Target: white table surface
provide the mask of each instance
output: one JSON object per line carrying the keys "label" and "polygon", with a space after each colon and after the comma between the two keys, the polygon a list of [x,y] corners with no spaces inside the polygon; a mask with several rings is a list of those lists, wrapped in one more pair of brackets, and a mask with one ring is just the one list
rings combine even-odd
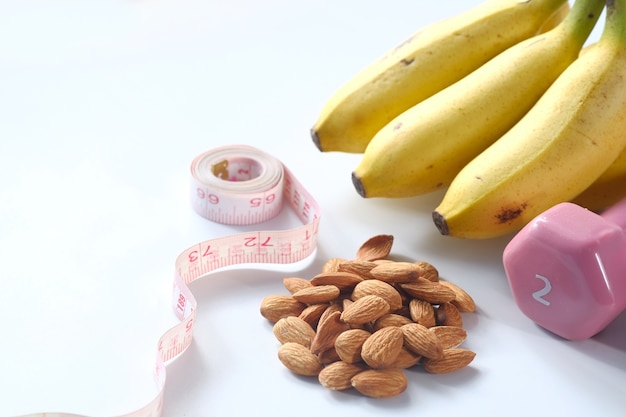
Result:
{"label": "white table surface", "polygon": [[[492,415],[520,416],[537,415],[623,415],[626,397],[626,315],[622,315],[601,334],[582,342],[567,342],[542,330],[523,315],[513,302],[501,264],[501,252],[511,236],[487,241],[465,241],[439,236],[429,216],[442,194],[400,200],[364,199],[356,194],[349,177],[359,155],[319,153],[308,133],[324,102],[341,83],[424,25],[470,7],[479,1],[343,1],[59,0],[0,1],[0,369],[0,416],[13,416],[39,412],[69,412],[102,417],[128,413],[148,403],[156,394],[152,376],[157,338],[177,322],[171,308],[171,286],[177,253],[199,241],[241,231],[206,221],[190,210],[187,194],[189,164],[195,155],[217,146],[243,143],[263,149],[287,164],[323,207],[318,249],[314,257],[295,265],[257,269],[244,266],[212,274],[191,284],[199,304],[194,343],[181,357],[167,366],[164,417],[249,415],[296,416],[343,415],[377,416]],[[408,391],[394,399],[374,400],[352,393],[333,393],[312,380],[293,376],[278,362],[271,327],[257,312],[263,296],[281,292],[284,275],[313,276],[328,257],[351,257],[366,238],[381,233],[395,235],[394,255],[433,263],[444,277],[461,285],[474,297],[479,311],[464,318],[469,337],[464,345],[478,353],[474,362],[465,371],[439,376],[411,370]],[[289,221],[276,219],[266,227],[288,227]]]}

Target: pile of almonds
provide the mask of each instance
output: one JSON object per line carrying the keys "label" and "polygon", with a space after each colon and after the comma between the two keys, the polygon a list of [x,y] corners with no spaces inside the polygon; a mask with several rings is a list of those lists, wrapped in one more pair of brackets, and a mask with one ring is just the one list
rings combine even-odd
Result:
{"label": "pile of almonds", "polygon": [[355,389],[363,395],[378,398],[396,396],[407,388],[407,377],[403,370],[419,364],[428,373],[450,373],[466,366],[476,357],[473,351],[459,347],[467,336],[463,326],[462,313],[475,311],[475,302],[460,286],[441,279],[435,266],[423,261],[414,262],[396,261],[388,259],[393,241],[392,235],[378,235],[369,239],[358,249],[356,258],[351,260],[333,258],[326,262],[320,274],[309,279],[294,277],[284,278],[283,283],[289,294],[270,295],[261,300],[260,313],[273,324],[273,333],[281,344],[278,353],[279,360],[290,370],[298,375],[315,376],[324,387],[334,390]]}

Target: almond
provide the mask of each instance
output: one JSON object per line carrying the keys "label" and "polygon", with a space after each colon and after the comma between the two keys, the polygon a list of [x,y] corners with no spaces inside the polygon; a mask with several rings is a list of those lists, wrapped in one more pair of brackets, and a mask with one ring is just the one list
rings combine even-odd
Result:
{"label": "almond", "polygon": [[440,284],[452,290],[455,294],[455,298],[449,302],[455,305],[460,312],[473,312],[477,309],[475,303],[473,299],[467,292],[457,285],[453,283],[448,281],[440,280]]}
{"label": "almond", "polygon": [[435,326],[428,329],[435,334],[440,341],[444,350],[451,348],[455,348],[462,344],[465,340],[467,336],[466,330],[460,327],[454,326]]}
{"label": "almond", "polygon": [[410,368],[418,364],[421,360],[422,356],[415,353],[404,347],[403,347],[398,355],[396,359],[389,367],[405,369]]}
{"label": "almond", "polygon": [[427,262],[423,261],[418,261],[413,263],[418,266],[419,270],[419,277],[426,279],[430,281],[435,282],[439,281],[439,273],[437,269],[431,264]]}
{"label": "almond", "polygon": [[333,285],[320,285],[301,289],[293,294],[292,297],[298,301],[305,304],[318,304],[332,301],[340,295],[340,289]]}
{"label": "almond", "polygon": [[360,260],[371,261],[386,258],[389,254],[393,243],[394,237],[391,235],[377,235],[370,238],[361,245],[357,251],[356,258]]}
{"label": "almond", "polygon": [[408,383],[406,375],[401,369],[393,368],[366,370],[356,374],[351,381],[351,385],[360,393],[369,397],[378,398],[383,398],[395,396],[400,394],[406,390]]}
{"label": "almond", "polygon": [[311,342],[315,336],[315,332],[307,322],[296,316],[288,316],[280,319],[273,325],[273,332],[278,341],[282,344],[290,342],[298,343],[308,348],[311,346]]}
{"label": "almond", "polygon": [[425,370],[430,373],[440,374],[453,372],[463,368],[470,364],[476,356],[475,352],[466,349],[456,348],[449,349],[445,349],[441,358],[435,359],[423,358],[422,363]]}
{"label": "almond", "polygon": [[431,304],[426,301],[414,298],[409,303],[409,312],[411,319],[415,322],[423,325],[428,328],[432,327],[436,325],[435,309],[432,304]]}
{"label": "almond", "polygon": [[409,305],[408,307],[409,300],[408,300],[403,297],[403,306],[399,309],[394,312],[394,314],[396,314],[404,316],[408,318],[410,318],[410,314]]}
{"label": "almond", "polygon": [[323,264],[321,270],[323,273],[328,272],[334,272],[338,271],[338,267],[340,263],[341,263],[346,260],[342,258],[330,258]]}
{"label": "almond", "polygon": [[319,321],[324,321],[327,317],[335,312],[341,312],[342,310],[342,306],[335,302],[333,302],[329,304],[328,303],[326,309],[322,314]]}
{"label": "almond", "polygon": [[415,280],[420,276],[419,274],[421,270],[418,264],[410,262],[399,262],[390,262],[382,263],[371,269],[370,274],[377,279],[389,283],[404,283]]}
{"label": "almond", "polygon": [[318,304],[312,304],[307,306],[301,313],[298,317],[299,317],[305,321],[315,330],[321,317],[324,312],[328,308],[328,304],[324,303]]}
{"label": "almond", "polygon": [[463,320],[461,314],[455,305],[450,302],[446,302],[439,305],[436,310],[436,320],[438,325],[443,326],[450,326],[463,327]]}
{"label": "almond", "polygon": [[310,349],[313,354],[318,354],[328,349],[333,348],[336,338],[344,331],[349,329],[348,324],[340,320],[341,314],[339,311],[335,311],[322,319],[320,319],[315,337],[312,340]]}
{"label": "almond", "polygon": [[340,358],[334,347],[332,347],[328,349],[323,351],[317,355],[320,362],[320,363],[325,364],[330,364],[336,362],[340,360]]}
{"label": "almond", "polygon": [[417,323],[405,324],[400,329],[402,330],[404,338],[404,345],[413,352],[421,356],[428,358],[440,358],[443,353],[443,348],[441,343],[438,338],[423,325]]}
{"label": "almond", "polygon": [[362,345],[361,355],[364,362],[372,368],[377,369],[388,367],[395,361],[403,346],[404,338],[402,330],[398,327],[385,327],[373,333]]}
{"label": "almond", "polygon": [[389,304],[382,298],[376,295],[367,295],[356,300],[345,308],[341,314],[341,320],[347,323],[354,324],[362,324],[373,321],[388,313],[390,309]]}
{"label": "almond", "polygon": [[437,282],[430,281],[424,278],[418,278],[417,280],[412,282],[399,284],[404,291],[412,297],[426,301],[432,304],[440,304],[454,300],[456,296],[453,291]]}
{"label": "almond", "polygon": [[359,275],[351,272],[339,271],[334,272],[327,272],[318,274],[310,280],[311,284],[315,286],[333,285],[340,289],[339,290],[344,292],[352,289],[360,282],[364,279]]}
{"label": "almond", "polygon": [[307,279],[296,277],[285,277],[283,280],[283,285],[291,295],[292,294],[304,288],[307,288],[312,286],[311,282]]}
{"label": "almond", "polygon": [[316,355],[310,352],[310,350],[298,343],[292,342],[282,344],[278,351],[278,358],[283,364],[283,365],[296,374],[306,376],[313,376],[318,375],[323,368]]}
{"label": "almond", "polygon": [[462,313],[475,311],[476,305],[468,293],[452,282],[440,278],[439,272],[432,264],[423,261],[407,262],[390,258],[393,235],[376,235],[366,241],[358,248],[355,259],[331,258],[322,264],[321,272],[309,279],[292,276],[283,277],[283,283],[290,295],[272,295],[264,298],[260,305],[261,314],[273,324],[273,333],[281,344],[278,354],[280,361],[295,374],[317,377],[321,385],[332,390],[343,390],[353,387],[362,394],[374,398],[383,398],[397,395],[406,390],[408,381],[404,370],[422,363],[427,373],[448,373],[466,366],[473,361],[476,353],[459,347],[466,339],[467,333],[463,327]]}
{"label": "almond", "polygon": [[351,381],[354,376],[366,369],[363,365],[359,364],[350,363],[342,361],[337,361],[326,366],[318,375],[318,379],[323,387],[333,390],[344,390],[352,387]]}
{"label": "almond", "polygon": [[362,361],[361,351],[363,344],[371,335],[369,331],[362,329],[350,329],[341,333],[336,339],[334,345],[336,352],[342,361],[350,363],[354,363]]}
{"label": "almond", "polygon": [[336,302],[336,300],[328,304],[325,304],[326,308],[320,317],[318,321],[318,324],[315,330],[317,331],[321,322],[325,321],[330,315],[336,312],[340,312],[341,314],[342,309],[341,305]]}
{"label": "almond", "polygon": [[388,304],[391,311],[396,311],[402,307],[402,298],[399,292],[391,285],[385,282],[374,279],[372,280],[363,280],[355,286],[351,296],[353,301],[368,295],[376,295],[384,299]]}
{"label": "almond", "polygon": [[382,328],[391,326],[395,327],[399,327],[405,324],[411,323],[412,322],[410,318],[400,314],[390,313],[383,316],[376,320],[373,324],[373,330],[376,331]]}
{"label": "almond", "polygon": [[338,265],[338,271],[347,272],[353,273],[358,275],[364,279],[374,279],[370,272],[370,270],[378,264],[374,261],[356,260],[350,260],[342,262]]}
{"label": "almond", "polygon": [[260,312],[263,317],[273,323],[277,322],[281,318],[287,316],[299,316],[306,306],[305,304],[300,302],[289,295],[270,295],[263,298],[260,307]]}

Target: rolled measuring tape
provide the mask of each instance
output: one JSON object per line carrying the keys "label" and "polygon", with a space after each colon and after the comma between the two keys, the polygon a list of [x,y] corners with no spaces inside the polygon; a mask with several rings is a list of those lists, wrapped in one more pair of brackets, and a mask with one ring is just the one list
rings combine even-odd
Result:
{"label": "rolled measuring tape", "polygon": [[[150,403],[140,409],[118,417],[160,417],[162,413],[166,371],[166,364],[183,353],[192,342],[197,303],[188,285],[192,282],[220,268],[233,265],[253,263],[284,264],[298,262],[310,256],[316,248],[320,214],[320,206],[285,165],[275,158],[256,148],[244,145],[217,147],[198,156],[191,163],[191,205],[198,214],[211,221],[234,225],[246,225],[264,222],[277,216],[286,202],[303,224],[292,229],[244,232],[208,240],[196,244],[186,249],[176,258],[173,288],[173,309],[180,322],[166,332],[158,341],[154,377],[158,393]],[[64,413],[35,413],[21,417],[87,417],[81,415]]]}

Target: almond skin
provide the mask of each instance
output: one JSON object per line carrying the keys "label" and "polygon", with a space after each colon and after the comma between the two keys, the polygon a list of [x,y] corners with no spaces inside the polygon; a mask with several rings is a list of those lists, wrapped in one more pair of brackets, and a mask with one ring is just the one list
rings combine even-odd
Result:
{"label": "almond skin", "polygon": [[426,301],[414,298],[409,301],[409,312],[411,319],[415,322],[423,325],[428,328],[435,326],[436,322],[435,309],[432,304],[431,304]]}
{"label": "almond skin", "polygon": [[315,330],[323,313],[328,308],[328,304],[321,303],[319,304],[312,304],[306,307],[301,313],[298,317],[299,317],[305,321]]}
{"label": "almond skin", "polygon": [[391,326],[395,327],[399,327],[405,324],[411,323],[412,321],[409,317],[399,314],[394,313],[390,313],[383,316],[376,320],[373,324],[373,330],[376,331],[385,327],[389,327]]}
{"label": "almond skin", "polygon": [[456,296],[452,290],[442,285],[438,282],[433,282],[423,278],[418,278],[417,280],[412,282],[399,284],[404,291],[412,297],[426,301],[432,304],[440,304],[454,300]]}
{"label": "almond skin", "polygon": [[322,352],[334,347],[335,340],[341,333],[349,329],[349,325],[340,319],[341,314],[338,310],[321,319],[319,323],[316,334],[311,343],[310,349],[313,354],[319,354]]}
{"label": "almond skin", "polygon": [[377,265],[377,263],[373,261],[357,260],[346,260],[348,261],[341,262],[338,266],[338,271],[353,273],[358,275],[364,279],[372,279],[374,278],[369,271]]}
{"label": "almond skin", "polygon": [[340,312],[342,311],[342,307],[341,305],[336,303],[337,302],[333,302],[329,304],[327,304],[327,308],[325,310],[322,314],[319,321],[321,322],[325,320],[328,316],[336,312]]}
{"label": "almond skin", "polygon": [[446,302],[439,305],[436,310],[436,317],[437,325],[442,326],[450,326],[463,327],[463,319],[461,314],[455,305],[450,302]]}
{"label": "almond skin", "polygon": [[346,292],[351,290],[359,283],[364,280],[360,275],[350,272],[335,271],[331,272],[319,273],[310,280],[311,284],[315,286],[332,285],[336,286],[342,292]]}
{"label": "almond skin", "polygon": [[363,344],[361,354],[363,361],[373,369],[379,369],[389,367],[397,358],[404,344],[404,338],[403,333],[400,327],[384,327],[371,335]]}
{"label": "almond skin", "polygon": [[328,349],[323,351],[317,355],[319,360],[321,364],[327,365],[338,361],[341,360],[334,347]]}
{"label": "almond skin", "polygon": [[357,251],[356,256],[357,260],[373,261],[386,258],[389,255],[394,239],[393,235],[377,235],[368,239],[361,245]]}
{"label": "almond skin", "polygon": [[437,359],[425,358],[422,361],[422,365],[425,370],[430,373],[441,374],[453,372],[463,368],[470,364],[475,357],[476,353],[468,349],[454,348],[449,349],[444,349],[442,357]]}
{"label": "almond skin", "polygon": [[441,284],[450,289],[455,293],[455,299],[450,301],[461,312],[474,312],[476,309],[476,305],[473,299],[467,292],[457,285],[453,283],[448,281],[440,280]]}
{"label": "almond skin", "polygon": [[400,261],[396,262],[390,262],[382,263],[371,269],[370,274],[377,279],[389,283],[404,283],[416,280],[419,278],[421,269],[420,266],[412,262],[403,262]]}
{"label": "almond skin", "polygon": [[311,282],[306,279],[298,277],[285,277],[283,280],[283,285],[291,295],[292,294],[304,288],[307,288],[312,286]]}
{"label": "almond skin", "polygon": [[273,325],[273,332],[278,341],[282,344],[290,342],[299,343],[309,349],[312,341],[315,336],[315,332],[306,321],[296,316],[288,316],[280,319]]}
{"label": "almond skin", "polygon": [[441,358],[443,354],[443,346],[437,337],[424,326],[417,323],[405,324],[400,329],[402,330],[404,338],[404,345],[413,352],[421,356],[428,358]]}
{"label": "almond skin", "polygon": [[293,298],[300,302],[308,305],[329,302],[335,299],[339,296],[340,292],[339,288],[333,285],[319,285],[317,286],[313,286],[299,290],[291,295]]}
{"label": "almond skin", "polygon": [[342,361],[338,361],[328,365],[321,370],[317,378],[323,387],[333,390],[344,390],[352,387],[351,381],[354,376],[366,369],[362,364],[355,364]]}
{"label": "almond skin", "polygon": [[336,258],[331,258],[326,261],[323,265],[321,269],[322,273],[330,272],[334,272],[338,271],[338,267],[340,263],[342,263],[346,259],[334,257]]}
{"label": "almond skin", "polygon": [[351,385],[360,393],[369,397],[378,398],[385,398],[395,396],[400,394],[406,390],[408,383],[406,375],[401,369],[395,368],[377,369],[370,369],[356,374],[351,381]]}
{"label": "almond skin", "polygon": [[423,357],[415,353],[404,347],[403,347],[398,355],[396,360],[388,367],[405,369],[410,368],[418,364]]}
{"label": "almond skin", "polygon": [[363,361],[361,354],[363,343],[372,335],[369,331],[362,329],[350,329],[341,333],[336,339],[334,345],[336,351],[341,360],[348,363],[355,363]]}
{"label": "almond skin", "polygon": [[319,361],[316,355],[312,354],[309,349],[295,342],[289,342],[282,345],[281,346],[278,351],[278,358],[289,370],[299,375],[308,376],[316,376],[323,369],[323,365]]}
{"label": "almond skin", "polygon": [[356,300],[345,308],[341,314],[341,320],[350,324],[364,324],[375,320],[386,314],[390,311],[390,306],[384,299],[376,295],[367,295]]}
{"label": "almond skin", "polygon": [[439,281],[439,273],[437,269],[431,264],[427,262],[423,261],[418,261],[414,263],[419,267],[419,276],[430,281],[435,282]]}
{"label": "almond skin", "polygon": [[281,318],[287,316],[299,316],[307,305],[298,301],[289,295],[268,295],[261,301],[260,310],[261,315],[274,324],[276,322]]}
{"label": "almond skin", "polygon": [[389,305],[391,312],[395,311],[401,308],[403,304],[402,298],[398,290],[388,283],[375,279],[371,280],[363,280],[354,287],[351,298],[354,301],[367,295],[376,295],[384,299]]}
{"label": "almond skin", "polygon": [[435,326],[428,329],[435,334],[440,341],[444,350],[446,349],[458,347],[460,345],[464,342],[467,336],[466,330],[460,327],[454,326]]}

